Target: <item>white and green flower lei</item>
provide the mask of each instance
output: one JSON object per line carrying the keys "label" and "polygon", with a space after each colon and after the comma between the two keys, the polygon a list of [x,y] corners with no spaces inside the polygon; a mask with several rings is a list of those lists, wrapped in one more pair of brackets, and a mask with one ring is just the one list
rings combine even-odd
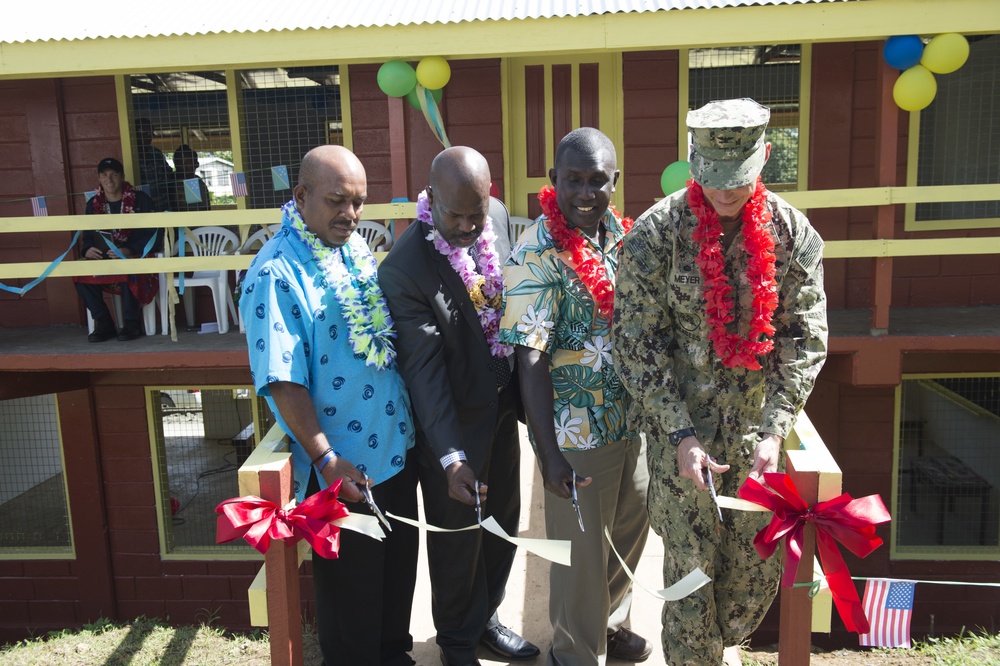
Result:
{"label": "white and green flower lei", "polygon": [[282,208],[284,218],[308,246],[325,276],[341,309],[341,313],[348,325],[349,341],[356,356],[365,359],[366,365],[384,369],[392,366],[397,356],[392,340],[395,336],[389,311],[383,294],[377,281],[376,261],[363,238],[354,232],[350,237],[348,243],[339,248],[328,247],[314,234],[308,230],[293,200],[286,203]]}

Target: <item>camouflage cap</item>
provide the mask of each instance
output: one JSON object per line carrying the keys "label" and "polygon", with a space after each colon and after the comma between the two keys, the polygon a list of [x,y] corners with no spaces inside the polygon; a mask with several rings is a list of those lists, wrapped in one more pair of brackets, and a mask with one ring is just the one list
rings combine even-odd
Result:
{"label": "camouflage cap", "polygon": [[766,144],[764,140],[764,131],[769,120],[770,111],[750,98],[712,101],[701,108],[687,112],[687,124],[691,137],[690,167],[693,178],[704,187],[722,190],[738,188],[754,182],[761,171],[766,160]]}

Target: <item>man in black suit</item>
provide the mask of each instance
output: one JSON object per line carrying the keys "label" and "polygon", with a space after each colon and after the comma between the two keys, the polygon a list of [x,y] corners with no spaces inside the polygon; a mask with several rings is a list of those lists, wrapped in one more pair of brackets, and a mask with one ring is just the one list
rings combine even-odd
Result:
{"label": "man in black suit", "polygon": [[[426,518],[432,525],[459,529],[476,523],[476,494],[482,504],[482,517],[493,516],[508,534],[516,534],[520,507],[517,414],[517,382],[513,378],[513,349],[497,342],[502,294],[502,267],[510,252],[509,217],[499,200],[491,207],[489,168],[484,156],[469,147],[454,147],[441,152],[431,164],[430,184],[418,202],[418,220],[407,228],[379,268],[379,280],[395,323],[399,367],[411,395],[417,428],[418,470]],[[432,590],[432,610],[442,662],[447,666],[479,665],[475,648],[480,643],[506,659],[532,659],[540,650],[501,624],[496,616],[514,556],[514,546],[482,529],[450,533],[428,533],[427,544]]]}

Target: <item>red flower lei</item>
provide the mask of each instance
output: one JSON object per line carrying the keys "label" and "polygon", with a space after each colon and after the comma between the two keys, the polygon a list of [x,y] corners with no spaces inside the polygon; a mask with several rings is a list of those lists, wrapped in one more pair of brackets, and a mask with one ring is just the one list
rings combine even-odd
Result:
{"label": "red flower lei", "polygon": [[774,336],[775,329],[771,322],[778,303],[775,269],[774,239],[766,228],[772,217],[766,205],[767,191],[758,177],[754,193],[745,206],[742,215],[744,248],[748,255],[747,277],[753,296],[752,308],[753,314],[746,338],[727,331],[727,324],[734,322],[732,289],[723,270],[725,263],[722,245],[723,230],[718,214],[705,200],[703,190],[699,184],[692,180],[687,183],[688,205],[699,221],[692,238],[701,246],[696,259],[704,281],[705,313],[710,330],[708,337],[713,344],[714,351],[726,367],[741,367],[753,370],[762,369],[756,356],[768,354],[774,347],[773,339],[759,340],[760,336]]}
{"label": "red flower lei", "polygon": [[[135,188],[129,183],[123,180],[122,203],[121,214],[135,213]],[[110,213],[105,197],[105,193],[102,186],[98,186],[97,192],[92,199],[92,214],[105,214]],[[131,234],[132,229],[113,229],[111,232],[113,241],[120,246],[126,244]]]}
{"label": "red flower lei", "polygon": [[[593,297],[601,315],[608,319],[612,316],[614,300],[614,286],[607,277],[607,273],[602,259],[593,251],[581,232],[570,228],[558,205],[554,187],[546,185],[539,191],[538,198],[543,212],[550,222],[549,230],[559,250],[570,252],[574,271]],[[621,216],[612,206],[608,206],[610,211],[626,233],[632,228],[634,221],[630,218]]]}

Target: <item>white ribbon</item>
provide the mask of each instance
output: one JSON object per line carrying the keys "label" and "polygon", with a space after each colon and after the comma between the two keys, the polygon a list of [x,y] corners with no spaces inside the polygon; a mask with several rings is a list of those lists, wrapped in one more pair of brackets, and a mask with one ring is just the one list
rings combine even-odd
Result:
{"label": "white ribbon", "polygon": [[423,522],[399,516],[387,511],[386,515],[405,524],[427,531],[443,533],[467,531],[482,528],[514,545],[545,559],[568,567],[571,562],[571,542],[566,540],[553,540],[515,537],[508,535],[492,516],[487,517],[482,523],[454,529],[443,528]]}
{"label": "white ribbon", "polygon": [[603,532],[610,545],[612,551],[620,562],[625,572],[634,584],[648,593],[665,601],[676,601],[685,597],[707,584],[711,579],[701,569],[697,567],[683,578],[666,589],[655,591],[642,585],[636,578],[634,574],[628,567],[616,549],[606,526]]}

